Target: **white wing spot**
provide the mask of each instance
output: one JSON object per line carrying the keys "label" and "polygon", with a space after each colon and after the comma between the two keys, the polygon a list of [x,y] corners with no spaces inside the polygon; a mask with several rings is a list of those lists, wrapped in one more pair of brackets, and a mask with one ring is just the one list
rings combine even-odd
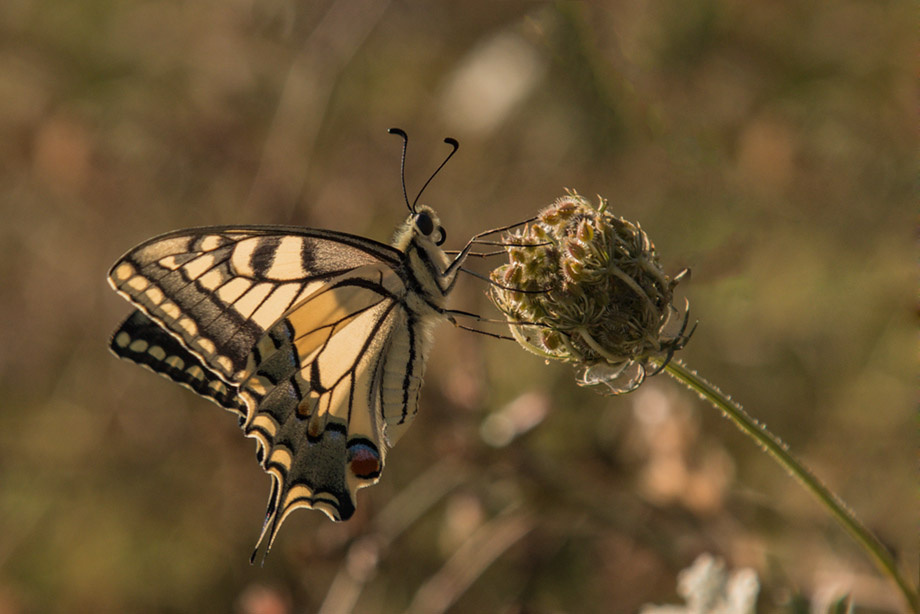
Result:
{"label": "white wing spot", "polygon": [[233,269],[237,274],[250,277],[254,277],[254,272],[251,265],[251,258],[255,250],[262,241],[260,238],[252,238],[241,241],[233,250],[231,260],[231,265]]}
{"label": "white wing spot", "polygon": [[216,353],[216,347],[214,343],[210,340],[206,338],[201,337],[196,340],[198,346],[201,351],[207,355],[212,355]]}
{"label": "white wing spot", "polygon": [[164,349],[160,346],[153,346],[148,350],[148,354],[157,360],[162,361],[166,357],[166,353]]}
{"label": "white wing spot", "polygon": [[[331,518],[338,519],[338,514],[336,506],[338,502],[335,496],[321,491],[313,504],[313,508],[326,514]],[[314,491],[306,485],[300,484],[291,487],[288,494],[285,498],[281,505],[281,509],[286,509],[297,500],[310,499],[314,498]],[[283,467],[289,471],[291,466],[290,462]],[[272,461],[277,462],[272,454]]]}
{"label": "white wing spot", "polygon": [[139,276],[135,276],[127,281],[127,287],[139,293],[145,290],[148,286],[149,282],[146,278]]}
{"label": "white wing spot", "polygon": [[130,335],[126,332],[122,331],[115,337],[114,341],[117,346],[123,348],[127,346],[130,343],[131,339]]}
{"label": "white wing spot", "polygon": [[202,251],[212,251],[224,245],[226,241],[221,235],[210,235],[209,236],[202,238],[199,245]]}
{"label": "white wing spot", "polygon": [[265,273],[266,278],[282,281],[301,279],[308,274],[304,269],[301,255],[304,242],[304,238],[296,236],[284,236],[276,249],[272,265]]}
{"label": "white wing spot", "polygon": [[[261,356],[266,356],[271,353],[276,349],[273,340],[268,336],[264,336],[258,341],[256,346]],[[247,370],[250,366],[254,369],[255,365],[250,354],[250,365],[247,365]]]}
{"label": "white wing spot", "polygon": [[179,308],[175,303],[171,302],[166,302],[159,307],[163,314],[172,320],[178,320],[181,316],[181,312]]}
{"label": "white wing spot", "polygon": [[170,356],[164,361],[167,365],[179,370],[183,369],[185,364],[183,360],[178,356],[174,355]]}
{"label": "white wing spot", "polygon": [[134,267],[130,264],[125,262],[121,264],[115,269],[113,273],[113,277],[118,281],[123,281],[131,277],[134,273]]}
{"label": "white wing spot", "polygon": [[276,434],[279,427],[271,417],[265,414],[259,414],[254,418],[251,426],[254,428],[260,428],[266,432],[273,438]]}
{"label": "white wing spot", "polygon": [[178,261],[175,255],[170,255],[159,260],[158,263],[161,267],[171,270],[176,270],[182,266],[182,263]]}
{"label": "white wing spot", "polygon": [[203,379],[204,373],[202,369],[198,365],[194,365],[186,370],[187,375],[198,380]]}
{"label": "white wing spot", "polygon": [[184,317],[176,322],[176,326],[180,327],[189,337],[196,337],[198,334],[198,329],[196,324],[190,317]]}
{"label": "white wing spot", "polygon": [[274,286],[268,283],[262,283],[253,287],[243,296],[234,302],[234,307],[241,317],[245,318],[249,318],[253,313],[262,303]]}
{"label": "white wing spot", "polygon": [[218,269],[213,269],[197,279],[198,284],[207,290],[213,291],[221,285],[225,279],[224,274]]}
{"label": "white wing spot", "polygon": [[292,461],[292,456],[287,450],[277,445],[272,451],[267,464],[278,464],[286,469],[290,468]]}
{"label": "white wing spot", "polygon": [[246,387],[251,391],[259,395],[263,395],[264,396],[267,392],[268,388],[266,385],[267,381],[261,376],[251,378],[246,384]]}
{"label": "white wing spot", "polygon": [[225,356],[218,356],[215,360],[215,362],[220,369],[226,374],[228,374],[232,372],[233,365],[231,360]]}
{"label": "white wing spot", "polygon": [[223,301],[228,304],[232,303],[251,287],[252,283],[243,278],[233,278],[228,282],[217,290],[216,295]]}
{"label": "white wing spot", "polygon": [[295,297],[300,289],[300,284],[294,283],[278,286],[271,295],[251,316],[251,320],[263,329],[267,329],[272,325],[290,308]]}
{"label": "white wing spot", "polygon": [[205,254],[190,261],[183,266],[183,270],[189,280],[195,280],[214,266],[215,258],[214,254]]}
{"label": "white wing spot", "polygon": [[144,294],[147,300],[151,305],[155,306],[160,304],[164,300],[165,296],[159,288],[155,286],[151,286]]}

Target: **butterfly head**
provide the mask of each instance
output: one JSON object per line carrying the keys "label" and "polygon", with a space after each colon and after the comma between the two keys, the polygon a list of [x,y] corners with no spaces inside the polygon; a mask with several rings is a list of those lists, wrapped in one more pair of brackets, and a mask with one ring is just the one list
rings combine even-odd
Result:
{"label": "butterfly head", "polygon": [[414,241],[429,249],[437,249],[446,241],[446,231],[440,224],[440,220],[433,209],[425,205],[417,205],[406,221],[398,230],[394,242],[394,246],[402,251],[406,250],[410,243]]}
{"label": "butterfly head", "polygon": [[438,217],[434,210],[427,206],[423,205],[419,205],[414,213],[410,218],[412,225],[417,236],[424,237],[431,241],[437,246],[441,246],[446,241],[446,231],[441,225]]}

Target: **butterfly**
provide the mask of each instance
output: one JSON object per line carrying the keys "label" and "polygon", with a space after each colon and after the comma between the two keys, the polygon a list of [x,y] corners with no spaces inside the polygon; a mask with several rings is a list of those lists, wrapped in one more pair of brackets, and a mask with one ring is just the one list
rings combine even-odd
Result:
{"label": "butterfly", "polygon": [[[111,338],[113,353],[159,373],[236,414],[244,434],[257,442],[257,460],[272,479],[266,515],[251,561],[264,543],[266,555],[285,519],[297,508],[317,509],[336,521],[349,519],[355,512],[357,490],[377,483],[383,471],[387,448],[395,445],[417,414],[420,389],[435,325],[465,312],[447,310],[444,304],[473,245],[483,236],[503,229],[478,234],[452,258],[440,247],[447,236],[433,208],[408,202],[403,179],[403,193],[410,212],[391,245],[347,233],[288,226],[218,226],[181,230],[154,237],[131,249],[112,266],[108,278],[110,285],[136,308]],[[431,178],[459,148],[455,139],[444,140],[454,148]],[[403,130],[390,130],[403,138],[403,177],[407,139]]]}

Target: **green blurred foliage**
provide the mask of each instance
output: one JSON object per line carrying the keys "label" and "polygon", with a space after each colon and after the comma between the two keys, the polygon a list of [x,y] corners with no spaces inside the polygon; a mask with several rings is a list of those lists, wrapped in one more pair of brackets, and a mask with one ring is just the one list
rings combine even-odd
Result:
{"label": "green blurred foliage", "polygon": [[[681,286],[700,325],[682,357],[776,431],[894,549],[910,577],[917,578],[912,253],[915,154],[914,5],[891,0],[825,3],[668,0],[581,3],[493,2],[141,2],[11,0],[0,8],[0,612],[281,612],[343,611],[353,598],[358,612],[484,612],[635,612],[643,603],[675,602],[675,574],[705,550],[758,570],[763,612],[784,611],[800,600],[851,594],[856,612],[897,612],[903,607],[892,587],[808,495],[714,412],[661,375],[630,395],[610,399],[576,387],[569,367],[545,364],[511,344],[442,326],[430,364],[419,418],[391,455],[381,484],[361,492],[359,513],[347,524],[333,524],[317,513],[298,512],[288,520],[264,568],[246,562],[261,522],[269,484],[232,419],[204,400],[108,354],[105,342],[128,308],[104,283],[105,272],[121,253],[145,238],[182,226],[239,223],[292,223],[342,230],[386,240],[405,212],[398,181],[399,141],[384,131],[398,125],[411,134],[407,171],[410,193],[446,153],[441,137],[457,137],[462,149],[424,195],[440,213],[454,248],[477,231],[525,218],[570,188],[610,198],[612,212],[643,224],[671,273],[690,265],[694,279]],[[456,292],[454,306],[493,315],[480,281],[469,277]],[[492,415],[538,424],[508,441],[480,428]]]}

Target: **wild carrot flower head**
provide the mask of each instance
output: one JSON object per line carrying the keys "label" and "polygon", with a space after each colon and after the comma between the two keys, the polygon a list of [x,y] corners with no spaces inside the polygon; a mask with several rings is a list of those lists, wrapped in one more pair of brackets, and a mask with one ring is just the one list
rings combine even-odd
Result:
{"label": "wild carrot flower head", "polygon": [[605,384],[605,391],[615,394],[631,391],[640,385],[647,375],[659,372],[675,352],[685,346],[692,331],[685,333],[690,311],[686,306],[680,311],[672,305],[674,286],[689,273],[686,269],[670,279],[662,270],[652,243],[638,225],[606,212],[607,200],[599,198],[597,207],[572,190],[539,213],[535,221],[504,236],[510,261],[492,271],[491,299],[509,320],[512,334],[524,348],[543,357],[573,363],[579,371],[578,381],[582,385]]}

